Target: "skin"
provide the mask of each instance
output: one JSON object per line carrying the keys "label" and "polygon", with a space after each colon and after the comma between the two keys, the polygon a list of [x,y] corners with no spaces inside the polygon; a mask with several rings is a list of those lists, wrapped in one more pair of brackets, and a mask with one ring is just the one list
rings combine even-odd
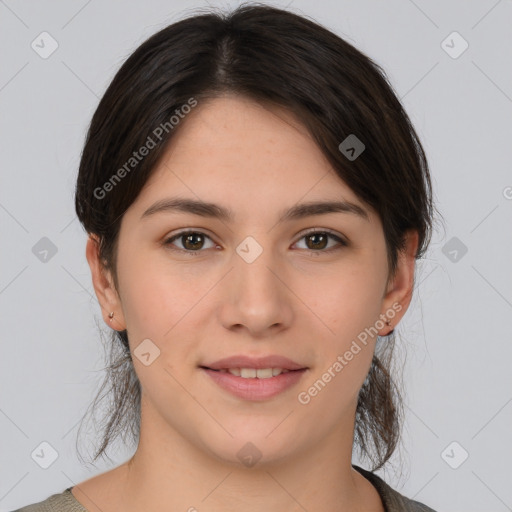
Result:
{"label": "skin", "polygon": [[[89,237],[86,250],[94,286],[106,324],[118,330],[127,329],[132,353],[148,337],[161,353],[148,367],[133,356],[135,368],[143,389],[140,442],[134,456],[121,466],[74,486],[73,494],[89,511],[198,510],[215,512],[240,510],[255,511],[384,511],[375,488],[350,466],[357,396],[368,372],[375,345],[376,336],[305,406],[296,397],[319,379],[365,328],[375,325],[380,316],[398,303],[402,308],[378,333],[383,336],[396,326],[409,306],[413,286],[417,232],[408,233],[405,251],[399,255],[397,274],[389,280],[384,236],[380,219],[341,181],[305,129],[288,111],[267,108],[242,97],[226,96],[199,105],[186,117],[148,183],[123,217],[119,237],[117,273],[120,287],[115,289],[112,276],[100,266],[96,237]],[[286,356],[308,367],[299,384],[271,399],[260,401],[241,400],[220,389],[198,366],[234,354]],[[183,212],[160,212],[141,219],[143,212],[158,200],[173,196],[212,202],[233,210],[234,220],[229,222]],[[328,213],[277,224],[278,213],[299,203],[344,199],[367,210],[369,221],[350,213]],[[235,248],[249,235],[264,249],[260,256],[250,264],[240,257]],[[244,467],[236,454],[250,440],[263,455],[255,467]],[[350,244],[342,247],[333,237],[325,243],[303,233],[309,228],[330,229]],[[162,243],[186,227],[206,234],[187,246],[185,238],[174,239],[174,250]],[[116,314],[112,322],[107,316],[112,310]]]}

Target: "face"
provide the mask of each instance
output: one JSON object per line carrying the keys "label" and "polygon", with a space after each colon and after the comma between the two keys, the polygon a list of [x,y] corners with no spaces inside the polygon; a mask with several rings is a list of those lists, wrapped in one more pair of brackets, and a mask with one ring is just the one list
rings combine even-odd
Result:
{"label": "face", "polygon": [[[275,461],[344,437],[351,441],[357,397],[370,366],[377,334],[384,335],[394,328],[408,306],[412,283],[414,242],[407,257],[401,258],[395,279],[389,281],[385,241],[380,218],[360,201],[335,173],[304,128],[286,111],[270,110],[247,99],[223,97],[199,105],[186,118],[148,183],[122,218],[117,256],[118,290],[100,280],[92,240],[88,244],[87,252],[97,293],[108,325],[120,330],[127,329],[135,367],[143,391],[143,428],[157,428],[160,439],[184,439],[195,447],[224,461],[240,463],[240,448],[261,455],[263,461]],[[346,205],[305,209],[298,206],[334,202]],[[275,377],[259,367],[289,369]],[[247,357],[247,361],[216,362],[231,356]],[[114,310],[114,324],[105,316]],[[288,359],[257,361],[272,356]],[[199,200],[210,206],[192,205]],[[392,325],[385,325],[385,313]]]}

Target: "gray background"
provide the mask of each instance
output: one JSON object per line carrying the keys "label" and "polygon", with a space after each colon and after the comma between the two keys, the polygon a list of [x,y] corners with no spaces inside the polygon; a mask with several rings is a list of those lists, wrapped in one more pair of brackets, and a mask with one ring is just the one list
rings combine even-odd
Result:
{"label": "gray background", "polygon": [[[432,171],[437,202],[447,228],[437,227],[429,252],[418,266],[417,294],[398,330],[407,353],[404,379],[407,404],[403,448],[393,459],[395,466],[379,473],[396,489],[441,511],[512,511],[512,438],[512,347],[510,331],[512,316],[512,174],[511,170],[512,100],[512,4],[511,0],[451,1],[308,1],[294,0],[289,9],[311,16],[351,42],[383,66],[412,119],[427,152]],[[1,153],[0,223],[2,246],[0,253],[1,364],[0,434],[0,509],[4,512],[47,497],[111,467],[107,461],[91,468],[81,465],[74,452],[78,422],[93,397],[102,376],[103,352],[96,322],[102,323],[85,257],[85,235],[74,214],[73,189],[85,131],[100,97],[123,60],[148,36],[206,3],[174,0],[118,1],[23,1],[0,0],[0,35],[3,61],[0,67]],[[44,60],[30,45],[45,30],[59,43],[56,51]],[[58,458],[45,470],[31,455],[45,441],[57,451]],[[32,250],[46,236],[58,251],[44,262]],[[111,454],[116,465],[125,461],[133,451],[120,449]],[[456,30],[470,46],[460,55],[464,40],[449,35]],[[235,6],[236,2],[214,2],[214,6]],[[291,0],[271,2],[284,7]]]}

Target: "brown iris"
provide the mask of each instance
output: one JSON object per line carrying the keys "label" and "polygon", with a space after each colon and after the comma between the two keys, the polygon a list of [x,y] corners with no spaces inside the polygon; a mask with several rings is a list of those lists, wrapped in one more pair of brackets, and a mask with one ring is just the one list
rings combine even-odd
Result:
{"label": "brown iris", "polygon": [[307,241],[308,248],[313,249],[322,249],[326,247],[328,239],[328,236],[324,233],[312,233],[314,234],[306,235],[305,239],[308,241],[312,239],[315,239],[314,246],[310,248],[310,245]]}
{"label": "brown iris", "polygon": [[204,242],[203,238],[205,236],[200,233],[190,233],[185,235],[182,235],[182,239],[183,247],[189,250],[196,250],[201,248]]}

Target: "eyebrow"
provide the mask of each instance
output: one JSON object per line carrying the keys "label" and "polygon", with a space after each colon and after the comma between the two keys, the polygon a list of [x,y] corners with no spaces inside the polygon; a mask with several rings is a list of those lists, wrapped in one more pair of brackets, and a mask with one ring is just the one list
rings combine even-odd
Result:
{"label": "eyebrow", "polygon": [[[185,198],[166,198],[156,202],[152,205],[142,214],[141,219],[163,212],[180,212],[189,213],[204,217],[216,218],[231,223],[234,219],[234,213],[229,209],[211,202],[205,202],[200,200]],[[310,216],[334,213],[346,213],[355,215],[369,222],[369,216],[366,210],[357,204],[347,201],[317,201],[298,204],[280,213],[278,223],[305,218]]]}

